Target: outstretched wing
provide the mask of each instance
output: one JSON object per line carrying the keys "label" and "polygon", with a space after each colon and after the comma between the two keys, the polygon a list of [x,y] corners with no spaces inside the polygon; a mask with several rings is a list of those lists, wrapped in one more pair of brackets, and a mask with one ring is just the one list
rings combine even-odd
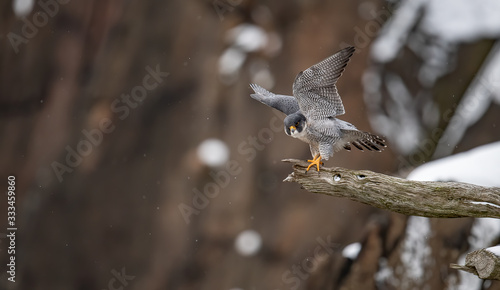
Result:
{"label": "outstretched wing", "polygon": [[341,115],[345,113],[343,104],[336,87],[336,83],[342,74],[350,58],[355,51],[355,47],[347,47],[304,71],[299,73],[296,78],[293,85],[293,93],[298,102],[300,108],[303,114],[308,118],[317,119]]}
{"label": "outstretched wing", "polygon": [[256,84],[250,84],[250,87],[254,90],[255,94],[251,94],[252,98],[260,102],[276,109],[288,115],[297,112],[299,109],[299,105],[297,101],[293,96],[281,95],[277,95],[271,92],[270,92]]}
{"label": "outstretched wing", "polygon": [[362,151],[366,149],[370,151],[381,151],[380,147],[381,148],[386,147],[385,140],[376,135],[370,133],[357,130],[351,130],[341,129],[341,138],[342,142],[339,142],[340,147],[339,149],[343,148],[347,150],[351,150],[351,145]]}

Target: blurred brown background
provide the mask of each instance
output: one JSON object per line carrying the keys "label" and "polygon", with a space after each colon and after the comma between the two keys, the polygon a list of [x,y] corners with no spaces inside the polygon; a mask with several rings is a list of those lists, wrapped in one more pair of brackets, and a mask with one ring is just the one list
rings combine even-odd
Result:
{"label": "blurred brown background", "polygon": [[[438,141],[445,129],[452,114],[493,48],[498,31],[464,40],[448,42],[419,28],[427,10],[418,7],[394,58],[383,60],[384,45],[372,50],[382,26],[389,35],[391,29],[405,28],[401,23],[388,24],[409,3],[374,1],[257,1],[235,0],[195,1],[44,1],[5,1],[0,4],[1,41],[0,54],[0,177],[16,176],[16,284],[7,281],[7,218],[0,218],[1,289],[456,289],[462,276],[447,266],[467,251],[472,219],[430,220],[431,232],[425,236],[431,251],[418,276],[407,272],[401,259],[408,218],[346,200],[310,194],[295,184],[281,182],[292,169],[280,160],[287,158],[310,158],[308,146],[283,134],[280,114],[250,98],[249,82],[257,83],[277,93],[289,94],[296,74],[350,43],[358,48],[338,85],[347,112],[341,118],[364,130],[386,136],[389,148],[382,153],[339,152],[325,165],[370,170],[404,177],[409,169],[431,159]],[[442,157],[500,139],[498,126],[500,107],[493,102],[473,127],[465,127],[465,137]],[[376,77],[390,81],[395,76],[405,81],[409,99],[399,117],[413,120],[410,125],[391,116],[398,110],[397,90],[390,86],[373,89]],[[422,48],[443,47],[444,63],[422,71],[427,59],[418,54],[417,41]],[[357,258],[347,258],[343,248],[357,242],[362,248]],[[384,125],[379,113],[398,124],[399,128]],[[500,289],[500,283],[485,282],[489,289]],[[1,206],[1,217],[7,217],[6,206]]]}

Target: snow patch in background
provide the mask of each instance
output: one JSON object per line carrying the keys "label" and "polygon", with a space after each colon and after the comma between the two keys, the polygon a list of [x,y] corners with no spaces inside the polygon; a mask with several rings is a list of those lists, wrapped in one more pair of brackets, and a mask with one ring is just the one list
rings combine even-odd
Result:
{"label": "snow patch in background", "polygon": [[413,98],[399,75],[393,74],[388,74],[385,83],[388,91],[388,95],[392,101],[388,109],[393,116],[398,116],[399,124],[399,130],[396,132],[398,136],[394,136],[395,144],[400,152],[405,155],[410,153],[414,147],[418,145],[416,141],[422,139],[422,134],[419,123],[419,119],[414,109]]}
{"label": "snow patch in background", "polygon": [[392,61],[396,56],[406,41],[419,17],[419,9],[425,4],[426,0],[403,0],[394,14],[387,22],[382,29],[382,33],[374,40],[371,50],[371,58],[378,62],[384,63]]}
{"label": "snow patch in background", "polygon": [[[500,181],[497,174],[500,170],[500,141],[475,148],[471,150],[421,165],[409,174],[408,179],[426,181],[446,181],[451,180],[461,182],[465,182],[482,186],[500,186]],[[491,218],[475,218],[468,241],[469,245],[469,249],[458,259],[457,264],[465,265],[465,258],[466,254],[479,249],[491,246],[494,241],[500,236],[500,220]],[[457,281],[456,289],[468,290],[475,289],[481,289],[482,280],[477,278],[475,275],[462,271],[458,271],[459,279],[460,282]]]}
{"label": "snow patch in background", "polygon": [[262,243],[262,239],[259,233],[253,230],[245,230],[238,235],[235,241],[235,248],[238,253],[243,256],[251,256],[255,254],[260,250]]}
{"label": "snow patch in background", "polygon": [[252,52],[264,48],[268,41],[267,33],[263,29],[258,26],[251,24],[241,24],[227,31],[226,36],[226,41],[236,47],[246,52]]}
{"label": "snow patch in background", "polygon": [[487,250],[492,253],[499,257],[500,257],[500,246],[496,246],[494,247],[490,247],[485,250]]}
{"label": "snow patch in background", "polygon": [[258,26],[251,24],[245,23],[237,26],[227,31],[225,36],[226,42],[231,45],[223,52],[218,61],[219,73],[221,77],[221,81],[228,85],[235,83],[239,76],[239,72],[245,62],[248,53],[264,49],[268,43],[268,35],[265,30]]}
{"label": "snow patch in background", "polygon": [[229,157],[229,150],[226,144],[222,141],[214,138],[204,140],[198,147],[197,150],[198,159],[206,165],[211,167],[215,167],[223,165],[228,161]]}
{"label": "snow patch in background", "polygon": [[500,7],[500,1],[496,0],[480,0],[476,1],[464,0],[438,0],[436,1],[426,1],[424,4],[426,11],[422,20],[422,29],[427,33],[452,42],[468,42],[475,41],[481,38],[495,38],[500,36],[500,19],[499,15]]}
{"label": "snow patch in background", "polygon": [[251,77],[251,82],[259,85],[264,88],[268,89],[272,89],[275,84],[274,77],[269,69],[269,65],[267,61],[260,59],[262,60],[256,60],[249,64],[249,70]]}
{"label": "snow patch in background", "polygon": [[[413,279],[415,283],[428,280],[426,279],[424,270],[432,263],[431,253],[432,253],[431,249],[427,241],[431,234],[429,219],[422,217],[413,216],[409,217],[406,229],[405,239],[403,246],[401,257],[401,261],[405,269],[407,277]],[[402,281],[403,288],[408,289],[409,285],[403,285],[407,282]]]}
{"label": "snow patch in background", "polygon": [[[471,234],[468,240],[470,247],[469,252],[490,246],[497,236],[498,237],[500,234],[500,220],[492,218],[477,218],[474,223],[471,230]],[[463,258],[464,258],[463,262],[465,262],[465,254]]]}
{"label": "snow patch in background", "polygon": [[379,270],[375,273],[374,277],[377,288],[378,289],[384,289],[386,288],[385,284],[393,285],[393,286],[397,284],[394,277],[394,273],[392,269],[388,264],[388,260],[386,258],[382,257],[380,257],[378,262]]}
{"label": "snow patch in background", "polygon": [[358,242],[359,243],[354,243],[350,244],[343,249],[342,253],[343,257],[353,260],[355,260],[358,256],[362,248],[361,244]]}
{"label": "snow patch in background", "polygon": [[275,84],[274,78],[269,69],[263,69],[258,71],[253,75],[252,76],[252,83],[259,84],[263,87],[266,88],[273,88]]}
{"label": "snow patch in background", "polygon": [[374,60],[385,63],[393,60],[399,52],[404,44],[407,40],[415,24],[418,22],[418,27],[421,32],[443,40],[446,42],[471,42],[483,38],[493,38],[500,37],[500,17],[498,17],[498,11],[500,11],[500,1],[496,0],[480,0],[476,1],[462,0],[440,0],[436,1],[422,0],[403,0],[397,10],[392,17],[383,28],[382,34],[374,41],[371,53]]}
{"label": "snow patch in background", "polygon": [[[278,54],[282,48],[282,40],[279,34],[273,31],[267,31],[260,26],[248,23],[243,23],[227,31],[225,35],[225,40],[229,45],[223,52],[218,60],[218,69],[221,81],[227,85],[233,84],[238,80],[240,71],[247,58],[249,53],[257,51],[268,57],[272,57]],[[258,70],[251,69],[250,74],[253,82],[269,89],[274,86],[274,78],[269,69],[269,65],[265,58],[259,59],[257,57],[258,66],[260,66]],[[257,18],[267,19],[270,13],[266,7],[260,6],[254,12]],[[250,66],[255,61],[251,57]],[[264,62],[265,66],[260,65]]]}
{"label": "snow patch in background", "polygon": [[16,16],[19,17],[27,16],[32,10],[34,5],[34,0],[14,0],[12,3],[13,10]]}
{"label": "snow patch in background", "polygon": [[500,170],[500,142],[496,142],[481,146],[465,152],[456,154],[451,156],[433,161],[419,166],[408,175],[407,179],[411,180],[428,181],[453,181],[464,182],[484,186],[500,186],[500,180],[497,174]]}
{"label": "snow patch in background", "polygon": [[[438,79],[456,68],[458,50],[461,43],[477,41],[481,39],[494,39],[500,37],[500,18],[497,13],[500,9],[500,0],[481,0],[477,1],[461,0],[401,0],[389,19],[385,22],[379,34],[372,42],[370,56],[374,63],[365,73],[363,83],[365,90],[365,102],[372,115],[370,119],[373,128],[383,134],[398,152],[404,155],[410,155],[419,149],[419,142],[408,143],[408,139],[420,140],[419,136],[435,127],[445,115],[440,115],[432,95],[432,89]],[[496,44],[483,64],[482,72],[470,86],[451,121],[437,148],[433,159],[451,154],[467,129],[484,115],[493,98],[500,104],[500,43]],[[385,83],[390,76],[391,70],[387,64],[395,60],[401,54],[409,54],[421,60],[417,68],[419,87],[413,88],[410,103],[405,100],[395,101],[393,96],[395,89],[406,89],[407,85],[404,79],[394,79],[389,83]],[[406,95],[395,97],[406,99]]]}
{"label": "snow patch in background", "polygon": [[226,49],[220,57],[218,62],[219,72],[221,76],[221,81],[227,84],[231,84],[237,80],[239,76],[239,71],[243,64],[246,58],[246,53],[236,48],[229,47],[231,48]]}
{"label": "snow patch in background", "polygon": [[[469,242],[469,249],[459,257],[457,264],[464,265],[465,263],[465,258],[466,254],[476,250],[490,246],[500,235],[500,220],[492,218],[476,218],[472,227],[468,242]],[[473,274],[462,271],[458,271],[460,279],[460,283],[456,289],[463,290],[481,289],[482,280]]]}
{"label": "snow patch in background", "polygon": [[478,121],[485,113],[492,102],[500,104],[500,41],[497,41],[487,57],[478,74],[472,82],[465,93],[447,127],[436,148],[433,158],[437,158],[451,154],[453,150],[463,137],[467,129]]}

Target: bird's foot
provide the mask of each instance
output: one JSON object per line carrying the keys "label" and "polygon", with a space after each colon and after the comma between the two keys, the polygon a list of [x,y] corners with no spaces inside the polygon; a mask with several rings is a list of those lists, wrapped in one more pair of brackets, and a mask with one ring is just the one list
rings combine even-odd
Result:
{"label": "bird's foot", "polygon": [[317,171],[319,171],[320,165],[324,165],[323,161],[322,163],[321,161],[321,157],[319,154],[315,156],[313,160],[307,160],[307,162],[311,162],[311,164],[307,167],[306,171],[310,171],[308,170],[314,165],[316,165],[317,169]]}

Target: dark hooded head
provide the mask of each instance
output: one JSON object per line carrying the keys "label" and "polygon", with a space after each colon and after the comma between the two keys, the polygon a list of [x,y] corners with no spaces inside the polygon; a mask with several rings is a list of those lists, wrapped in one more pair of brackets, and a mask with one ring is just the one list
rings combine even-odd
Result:
{"label": "dark hooded head", "polygon": [[293,135],[298,134],[302,133],[306,126],[306,119],[304,115],[298,112],[297,112],[287,116],[284,120],[285,133],[290,136],[295,136]]}

